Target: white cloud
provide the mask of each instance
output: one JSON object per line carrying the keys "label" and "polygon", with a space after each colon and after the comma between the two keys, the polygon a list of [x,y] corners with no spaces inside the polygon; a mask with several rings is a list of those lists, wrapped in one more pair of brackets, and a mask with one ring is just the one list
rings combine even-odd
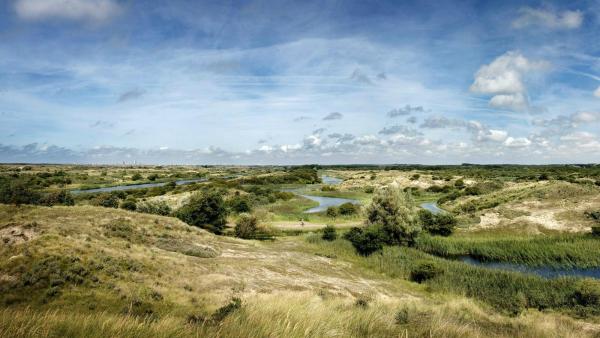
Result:
{"label": "white cloud", "polygon": [[52,18],[56,18],[82,21],[89,20],[95,22],[102,22],[111,18],[119,12],[120,8],[118,4],[112,0],[17,0],[15,4],[15,9],[19,17],[28,20],[42,20]]}
{"label": "white cloud", "polygon": [[582,131],[577,131],[579,132],[574,132],[560,137],[560,141],[579,143],[587,143],[595,140],[597,138],[593,134],[588,132]]}
{"label": "white cloud", "polygon": [[551,29],[575,29],[580,27],[583,22],[584,17],[582,12],[578,10],[574,11],[570,11],[568,10],[560,12],[556,12],[549,9],[544,9],[525,7],[519,10],[519,17],[512,22],[512,27],[519,29],[531,26],[545,27]]}
{"label": "white cloud", "polygon": [[483,66],[476,72],[474,81],[470,88],[471,92],[493,95],[490,101],[491,106],[501,108],[507,108],[515,110],[526,110],[529,106],[526,94],[527,89],[524,82],[524,78],[528,73],[541,71],[548,68],[549,64],[544,61],[531,61],[518,52],[510,51],[495,59],[492,63]]}
{"label": "white cloud", "polygon": [[510,148],[521,148],[529,146],[531,142],[528,138],[522,137],[515,138],[511,137],[509,137],[505,140],[504,145]]}
{"label": "white cloud", "polygon": [[506,132],[507,131],[490,129],[485,131],[480,131],[478,138],[481,140],[487,140],[495,142],[502,142],[507,139],[508,133]]}
{"label": "white cloud", "polygon": [[516,93],[512,94],[504,94],[496,95],[491,98],[489,103],[492,107],[503,108],[507,108],[518,111],[525,110],[528,106],[528,101],[524,94],[520,93]]}
{"label": "white cloud", "polygon": [[594,96],[600,98],[600,85],[594,92]]}

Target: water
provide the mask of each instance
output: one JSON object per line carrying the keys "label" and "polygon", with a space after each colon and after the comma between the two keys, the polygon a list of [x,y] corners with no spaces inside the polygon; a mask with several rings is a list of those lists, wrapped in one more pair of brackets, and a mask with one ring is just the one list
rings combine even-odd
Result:
{"label": "water", "polygon": [[[69,191],[73,194],[90,193],[112,192],[115,191],[122,191],[127,190],[148,188],[164,186],[170,182],[161,182],[159,183],[149,183],[129,185],[124,185],[107,187],[99,188],[84,190],[73,190]],[[208,180],[205,178],[199,178],[197,179],[192,179],[175,181],[175,185],[184,185],[199,182],[203,182]]]}
{"label": "water", "polygon": [[321,178],[321,179],[324,184],[331,185],[337,185],[343,182],[343,180],[339,178],[332,177],[323,175]]}
{"label": "water", "polygon": [[[288,191],[296,194],[302,197],[315,201],[320,204],[303,212],[306,213],[316,213],[326,211],[328,207],[336,207],[346,203],[360,204],[360,202],[354,199],[327,197],[302,194],[302,189],[283,189],[283,191]],[[324,184],[331,185],[336,185],[340,184],[344,180],[337,178],[323,175],[321,179]]]}
{"label": "water", "polygon": [[299,194],[301,196],[308,199],[318,202],[319,205],[303,212],[306,213],[314,213],[326,211],[328,207],[334,206],[338,206],[347,203],[360,204],[360,202],[356,200],[352,199],[341,198],[325,197],[309,195]]}
{"label": "water", "polygon": [[429,211],[434,214],[437,214],[445,212],[446,211],[440,208],[439,208],[436,202],[428,202],[420,204],[420,207]]}
{"label": "water", "polygon": [[600,279],[600,267],[583,269],[577,268],[563,268],[541,267],[532,267],[524,265],[500,262],[482,262],[468,256],[459,257],[459,260],[468,264],[494,269],[506,270],[537,275],[546,278],[554,278],[562,276],[587,277]]}

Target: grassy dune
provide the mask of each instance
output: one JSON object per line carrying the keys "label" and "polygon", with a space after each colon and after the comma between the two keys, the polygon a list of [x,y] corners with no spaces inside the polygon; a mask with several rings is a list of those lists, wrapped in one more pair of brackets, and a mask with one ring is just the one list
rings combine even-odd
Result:
{"label": "grassy dune", "polygon": [[575,332],[582,337],[600,334],[600,327],[559,314],[528,310],[517,317],[510,317],[495,309],[500,307],[484,297],[464,298],[465,291],[442,287],[454,275],[450,273],[439,281],[421,285],[405,280],[413,260],[429,256],[409,249],[389,248],[382,254],[366,258],[356,255],[346,241],[324,242],[316,235],[282,238],[272,242],[245,241],[215,236],[171,218],[96,207],[19,207],[0,206],[1,235],[21,238],[0,249],[0,336],[21,337],[55,337],[74,336],[97,337],[177,337],[200,336],[240,337],[365,337],[430,336],[463,337],[553,336],[568,336]]}

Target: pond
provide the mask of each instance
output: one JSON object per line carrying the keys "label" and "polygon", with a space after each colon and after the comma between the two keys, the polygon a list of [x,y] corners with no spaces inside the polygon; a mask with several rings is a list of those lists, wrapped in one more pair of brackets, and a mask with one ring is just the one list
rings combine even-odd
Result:
{"label": "pond", "polygon": [[[160,182],[158,183],[148,183],[128,185],[123,185],[107,187],[83,190],[78,189],[69,191],[73,194],[90,193],[97,193],[118,191],[122,191],[127,190],[148,188],[164,186],[170,182]],[[191,179],[175,181],[175,185],[184,185],[199,182],[203,182],[208,180],[205,178],[199,178],[197,179]]]}
{"label": "pond", "polygon": [[439,208],[436,202],[428,202],[420,204],[420,207],[429,211],[434,214],[437,214],[445,212],[446,211],[440,208]]}
{"label": "pond", "polygon": [[[319,205],[304,211],[304,213],[316,213],[326,211],[328,207],[336,207],[346,203],[360,204],[359,200],[345,198],[327,197],[302,194],[302,189],[293,189],[287,190],[283,190],[286,191],[292,192],[300,196],[311,200],[319,203]],[[331,185],[336,185],[340,184],[344,180],[337,178],[324,175],[320,178],[324,184]]]}
{"label": "pond", "polygon": [[461,261],[471,265],[489,268],[532,274],[547,278],[554,278],[562,276],[585,277],[600,279],[600,267],[594,268],[587,268],[583,269],[577,268],[564,268],[542,267],[532,267],[524,265],[500,262],[482,262],[468,256],[465,256],[457,258]]}
{"label": "pond", "polygon": [[298,195],[311,200],[318,202],[319,205],[303,212],[306,213],[314,213],[326,211],[328,207],[336,206],[336,207],[346,203],[360,204],[360,202],[354,199],[340,198],[326,197],[309,195],[299,194]]}

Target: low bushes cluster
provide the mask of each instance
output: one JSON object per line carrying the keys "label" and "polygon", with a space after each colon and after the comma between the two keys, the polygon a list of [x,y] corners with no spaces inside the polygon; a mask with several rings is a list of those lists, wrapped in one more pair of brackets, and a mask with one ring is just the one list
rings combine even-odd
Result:
{"label": "low bushes cluster", "polygon": [[228,213],[226,206],[221,194],[215,191],[198,192],[190,198],[189,202],[175,212],[175,216],[190,225],[197,226],[217,234],[222,234],[224,228],[226,224],[226,217]]}
{"label": "low bushes cluster", "polygon": [[420,221],[424,230],[432,235],[436,235],[447,236],[451,235],[455,228],[457,224],[457,222],[453,215],[449,213],[442,213],[434,214],[428,210],[423,209],[419,211],[419,215]]}

